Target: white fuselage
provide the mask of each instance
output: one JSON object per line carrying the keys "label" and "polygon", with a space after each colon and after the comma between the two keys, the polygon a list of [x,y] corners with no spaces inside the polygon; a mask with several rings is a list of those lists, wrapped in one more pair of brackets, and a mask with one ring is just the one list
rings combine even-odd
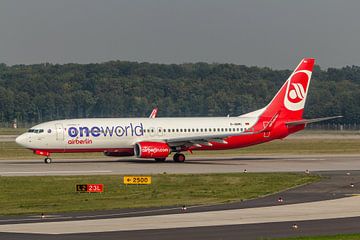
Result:
{"label": "white fuselage", "polygon": [[121,148],[133,148],[135,143],[148,140],[155,141],[170,140],[174,138],[214,135],[221,134],[234,134],[243,132],[247,129],[250,129],[256,122],[258,118],[250,117],[207,117],[205,118],[108,118],[76,119],[62,120],[47,122],[34,126],[26,133],[18,137],[17,142],[26,147],[32,149],[62,149],[66,150],[77,149],[98,149]]}

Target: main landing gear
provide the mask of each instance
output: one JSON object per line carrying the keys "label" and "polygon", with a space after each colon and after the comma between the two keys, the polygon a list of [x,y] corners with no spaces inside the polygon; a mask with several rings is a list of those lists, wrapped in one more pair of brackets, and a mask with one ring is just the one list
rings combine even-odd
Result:
{"label": "main landing gear", "polygon": [[185,161],[185,155],[181,153],[176,153],[173,157],[173,159],[175,162],[182,163]]}
{"label": "main landing gear", "polygon": [[46,164],[50,164],[52,161],[52,159],[48,157],[47,156],[44,160],[44,161]]}

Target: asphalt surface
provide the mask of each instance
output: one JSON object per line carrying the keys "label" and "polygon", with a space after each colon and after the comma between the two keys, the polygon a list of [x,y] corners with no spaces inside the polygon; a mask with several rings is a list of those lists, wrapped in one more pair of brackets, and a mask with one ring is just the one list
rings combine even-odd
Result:
{"label": "asphalt surface", "polygon": [[185,163],[181,164],[170,161],[163,163],[156,163],[152,160],[139,160],[132,158],[117,158],[95,159],[86,160],[82,159],[54,159],[52,164],[44,164],[42,159],[36,160],[0,160],[0,176],[22,176],[45,175],[84,175],[107,174],[143,174],[172,173],[213,173],[242,172],[246,169],[249,172],[302,172],[306,170],[315,171],[354,170],[360,170],[360,154],[345,155],[319,155],[280,155],[276,156],[272,155],[247,156],[235,157],[231,156],[213,157],[201,157],[194,155],[189,157]]}
{"label": "asphalt surface", "polygon": [[[51,235],[27,234],[0,233],[0,239],[97,239],[101,238],[110,239],[181,239],[185,238],[190,239],[258,239],[261,237],[274,237],[327,234],[348,233],[360,232],[360,217],[358,218],[347,218],[309,221],[287,222],[281,222],[258,224],[245,224],[230,226],[222,226],[164,229],[94,233]],[[210,206],[187,206],[186,213],[214,211],[233,209],[252,208],[268,206],[276,206],[297,203],[336,199],[351,196],[349,195],[360,194],[360,171],[333,171],[316,173],[324,176],[323,181],[262,198],[248,201],[243,201],[235,203]],[[38,216],[13,217],[1,218],[0,225],[36,222],[66,221],[96,219],[106,219],[128,217],[161,215],[181,213],[181,208],[176,207],[163,209],[139,209],[116,211],[106,211],[86,213],[81,213],[61,214],[54,216],[50,216],[42,219]],[[295,222],[300,227],[296,230],[292,229],[292,226]],[[283,202],[278,201],[281,196]]]}
{"label": "asphalt surface", "polygon": [[346,218],[342,219],[334,219],[296,222],[298,229],[293,229],[294,222],[267,223],[265,224],[251,224],[227,226],[200,227],[196,228],[181,228],[173,229],[151,230],[120,232],[114,232],[79,234],[57,235],[24,234],[0,233],[0,239],[13,240],[85,240],[96,239],[117,240],[121,239],[134,240],[147,240],[170,239],[176,240],[193,239],[219,240],[224,239],[234,240],[243,239],[249,240],[256,239],[265,239],[283,237],[312,236],[317,235],[333,235],[341,233],[359,233],[360,225],[360,218]]}

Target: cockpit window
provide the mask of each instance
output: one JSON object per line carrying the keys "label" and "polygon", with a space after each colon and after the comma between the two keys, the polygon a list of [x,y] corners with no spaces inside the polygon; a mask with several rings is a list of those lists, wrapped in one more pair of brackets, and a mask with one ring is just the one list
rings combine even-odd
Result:
{"label": "cockpit window", "polygon": [[28,132],[31,133],[43,133],[44,131],[44,129],[29,129]]}

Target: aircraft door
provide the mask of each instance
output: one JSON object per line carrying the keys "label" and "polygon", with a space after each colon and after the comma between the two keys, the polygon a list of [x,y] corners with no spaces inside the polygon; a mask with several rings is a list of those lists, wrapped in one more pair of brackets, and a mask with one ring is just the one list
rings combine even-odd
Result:
{"label": "aircraft door", "polygon": [[55,124],[56,132],[56,139],[59,141],[63,141],[64,139],[64,132],[63,125],[61,124]]}

